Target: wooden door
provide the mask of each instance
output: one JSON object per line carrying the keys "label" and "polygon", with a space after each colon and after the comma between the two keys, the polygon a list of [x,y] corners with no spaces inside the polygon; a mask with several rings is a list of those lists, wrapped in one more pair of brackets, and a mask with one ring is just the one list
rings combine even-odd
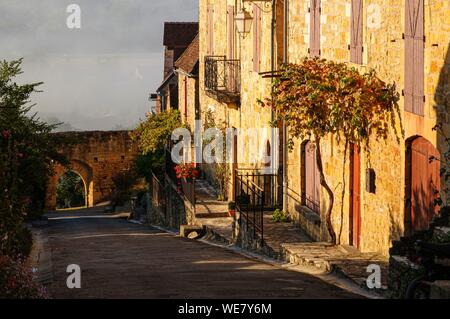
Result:
{"label": "wooden door", "polygon": [[303,172],[304,179],[302,195],[303,199],[303,204],[315,212],[320,213],[320,175],[317,167],[316,154],[316,148],[313,142],[308,141],[304,146],[304,163],[303,167],[304,173]]}
{"label": "wooden door", "polygon": [[440,165],[439,161],[433,160],[429,161],[431,157],[440,158],[439,152],[429,141],[422,137],[418,137],[407,145],[406,164],[406,183],[405,218],[407,231],[413,232],[428,229],[430,221],[439,211],[439,207],[435,205],[435,201],[440,195]]}
{"label": "wooden door", "polygon": [[350,148],[350,215],[350,244],[356,247],[360,247],[361,225],[361,188],[360,184],[361,174],[360,147],[356,145],[351,145]]}

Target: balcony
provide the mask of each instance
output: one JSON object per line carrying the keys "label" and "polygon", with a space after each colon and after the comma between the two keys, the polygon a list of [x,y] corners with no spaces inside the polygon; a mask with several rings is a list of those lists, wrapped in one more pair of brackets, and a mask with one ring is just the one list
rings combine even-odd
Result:
{"label": "balcony", "polygon": [[224,56],[207,56],[205,59],[205,90],[207,95],[223,103],[236,104],[240,104],[240,61],[236,60],[228,59]]}

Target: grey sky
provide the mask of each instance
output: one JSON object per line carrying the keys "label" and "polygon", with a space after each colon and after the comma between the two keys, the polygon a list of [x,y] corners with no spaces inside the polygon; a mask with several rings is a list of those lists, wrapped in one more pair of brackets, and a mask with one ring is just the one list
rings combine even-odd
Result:
{"label": "grey sky", "polygon": [[[35,110],[40,112],[42,118],[55,116],[79,129],[107,129],[132,126],[149,111],[148,93],[156,89],[162,79],[163,57],[162,37],[164,21],[197,21],[198,10],[197,6],[198,0],[4,0],[0,0],[0,59],[12,59],[24,57],[24,70],[23,81],[44,81],[43,92],[34,96],[33,101],[38,103]],[[74,2],[81,7],[81,29],[69,29],[66,25],[67,16],[66,7]]]}

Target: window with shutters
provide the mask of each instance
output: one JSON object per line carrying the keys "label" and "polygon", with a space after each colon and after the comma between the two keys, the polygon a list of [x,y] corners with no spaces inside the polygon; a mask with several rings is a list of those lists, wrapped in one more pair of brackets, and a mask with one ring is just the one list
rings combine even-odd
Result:
{"label": "window with shutters", "polygon": [[316,57],[320,56],[321,52],[320,47],[320,24],[321,4],[321,0],[310,0],[310,5],[309,9],[310,17],[310,42],[309,51],[310,57]]}
{"label": "window with shutters", "polygon": [[301,187],[302,201],[302,205],[308,207],[313,211],[319,213],[320,211],[320,176],[319,171],[317,167],[316,154],[316,148],[314,143],[310,141],[306,141],[302,146],[301,151],[302,164],[301,169],[302,183]]}
{"label": "window with shutters", "polygon": [[261,50],[261,8],[256,4],[254,4],[253,7],[253,71],[256,72],[260,72]]}
{"label": "window with shutters", "polygon": [[358,64],[363,64],[363,0],[352,0],[351,5],[351,20],[350,43],[349,47],[350,51],[350,62]]}
{"label": "window with shutters", "polygon": [[424,8],[424,0],[405,0],[405,31],[404,35],[405,43],[405,58],[404,89],[405,111],[424,116],[424,102],[425,98],[424,91]]}
{"label": "window with shutters", "polygon": [[207,54],[210,55],[214,55],[214,5],[210,3],[207,7]]}
{"label": "window with shutters", "polygon": [[228,6],[227,11],[227,37],[228,57],[231,59],[235,58],[234,57],[234,53],[235,35],[235,31],[234,10],[234,6]]}

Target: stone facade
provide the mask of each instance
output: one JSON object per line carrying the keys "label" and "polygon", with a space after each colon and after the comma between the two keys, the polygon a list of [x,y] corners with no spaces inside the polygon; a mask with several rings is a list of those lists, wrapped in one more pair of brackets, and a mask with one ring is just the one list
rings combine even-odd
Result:
{"label": "stone facade", "polygon": [[[425,1],[425,96],[424,117],[404,111],[404,98],[400,100],[401,120],[405,133],[398,144],[393,133],[386,142],[371,140],[371,154],[361,153],[361,235],[360,250],[365,252],[378,251],[387,255],[392,240],[398,239],[404,232],[405,164],[405,141],[414,136],[423,136],[437,148],[442,149],[432,128],[440,116],[448,116],[449,75],[450,61],[448,57],[450,22],[447,18],[450,14],[450,3],[441,1]],[[404,86],[404,41],[401,36],[405,31],[405,1],[375,0],[364,0],[363,5],[363,64],[354,66],[363,71],[373,68],[381,79],[387,82],[395,82],[400,92]],[[349,160],[343,167],[343,147],[330,138],[322,143],[325,171],[326,177],[336,195],[333,213],[333,223],[342,244],[349,244]],[[321,57],[332,60],[349,63],[350,23],[351,1],[343,1],[321,0]],[[309,38],[309,0],[289,1],[289,62],[295,62],[308,54]],[[289,190],[289,210],[310,232],[315,239],[326,240],[326,227],[324,222],[314,227],[313,222],[303,212],[299,195],[301,182],[300,165],[300,140],[288,158]],[[376,190],[375,195],[365,191],[366,178],[364,168],[373,168],[376,173]],[[321,221],[327,204],[325,191],[321,191]],[[340,195],[345,184],[346,194],[343,201]],[[396,126],[400,132],[400,121]]]}
{"label": "stone facade", "polygon": [[[422,136],[439,150],[443,150],[443,144],[432,129],[439,117],[448,124],[448,114],[450,90],[450,65],[449,50],[450,28],[450,3],[446,1],[434,1],[424,0],[425,56],[425,103],[423,116],[404,111],[404,97],[400,102],[401,120],[396,122],[397,132],[405,131],[404,136],[398,135],[399,142],[393,132],[386,141],[370,140],[371,153],[361,152],[361,221],[359,249],[363,252],[378,252],[387,256],[391,242],[405,233],[405,177],[406,143],[411,137]],[[253,71],[253,26],[249,33],[235,35],[234,56],[230,57],[227,45],[227,6],[235,6],[235,13],[242,4],[253,17],[254,3],[226,0],[200,0],[199,18],[200,51],[199,92],[203,119],[204,110],[212,110],[217,123],[224,121],[227,127],[245,128],[266,126],[271,119],[271,111],[260,106],[257,101],[270,96],[271,79]],[[352,64],[362,72],[373,68],[381,79],[387,82],[395,82],[400,93],[404,89],[405,47],[403,37],[405,30],[405,1],[391,0],[363,0],[363,63],[359,65],[350,63],[350,54],[351,0],[321,0],[320,36],[321,58]],[[326,178],[335,195],[332,219],[340,244],[350,245],[350,210],[349,183],[350,173],[348,152],[344,162],[344,146],[330,136],[322,141],[321,147]],[[208,8],[213,7],[214,55],[240,59],[240,105],[222,103],[205,93],[205,57],[208,51]],[[328,204],[325,190],[321,190],[319,215],[304,208],[301,200],[302,170],[301,146],[304,141],[295,141],[294,148],[287,157],[288,193],[288,212],[315,240],[328,240],[324,214]],[[287,40],[288,61],[294,63],[308,55],[310,24],[309,6],[311,0],[289,0]],[[271,25],[272,9],[269,3],[255,1],[262,10],[261,27],[261,59],[260,72],[271,71]],[[276,37],[274,45],[274,63],[276,69],[281,59],[282,31],[281,1],[276,1]],[[376,174],[376,193],[366,192],[366,168],[372,168]],[[254,166],[258,163],[248,163],[238,156],[238,167]],[[244,153],[249,152],[243,145]],[[271,141],[273,145],[279,141]]]}
{"label": "stone facade", "polygon": [[[233,48],[234,55],[230,56],[228,44],[227,11],[232,5],[235,13],[239,10],[239,4],[232,0],[200,0],[199,23],[200,48],[199,53],[199,95],[202,121],[205,121],[205,112],[209,111],[213,112],[216,125],[231,128],[241,129],[245,131],[250,128],[269,128],[271,119],[271,111],[258,105],[258,100],[263,100],[270,95],[271,78],[262,78],[260,73],[253,71],[253,46],[254,38],[253,25],[249,33],[239,34],[235,29]],[[207,7],[213,5],[214,56],[223,56],[230,60],[237,59],[240,64],[240,103],[238,104],[220,102],[206,93],[205,88],[205,59],[207,55],[208,39],[208,22]],[[257,2],[262,9],[260,40],[261,45],[260,56],[260,72],[270,71],[271,67],[271,6],[266,4]],[[250,162],[248,158],[249,153],[255,149],[255,145],[265,146],[268,141],[271,145],[279,141],[272,141],[269,133],[265,136],[257,135],[253,141],[247,135],[238,141],[237,167],[242,168],[260,166],[258,162],[254,163]],[[246,2],[243,5],[249,13],[253,14],[254,7],[253,3]],[[232,179],[230,179],[229,198],[232,198]],[[263,146],[259,150],[263,152]]]}
{"label": "stone facade", "polygon": [[[70,169],[79,174],[83,180],[86,191],[86,206],[90,207],[105,200],[109,200],[113,190],[113,183],[112,178],[116,172],[130,168],[137,153],[137,144],[130,139],[129,131],[89,131],[85,132],[76,132],[54,133],[60,136],[64,136],[75,142],[66,146],[60,151],[70,160]],[[54,166],[55,173],[50,179],[47,192],[46,201],[46,209],[56,209],[56,187],[59,179],[68,169],[58,164]]]}

